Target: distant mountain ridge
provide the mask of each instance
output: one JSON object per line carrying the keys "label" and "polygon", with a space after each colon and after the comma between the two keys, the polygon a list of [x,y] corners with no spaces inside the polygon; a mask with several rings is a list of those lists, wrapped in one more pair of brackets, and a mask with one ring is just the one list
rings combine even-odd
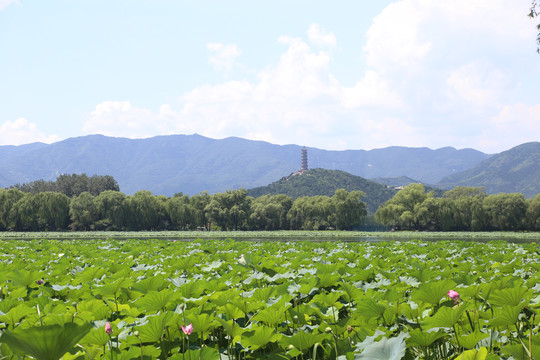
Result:
{"label": "distant mountain ridge", "polygon": [[481,162],[472,168],[457,174],[449,175],[436,184],[441,187],[450,188],[457,186],[473,186],[475,187],[484,186],[489,194],[494,194],[502,192],[507,193],[513,193],[517,192],[522,193],[527,197],[533,197],[540,192],[540,142],[528,142],[520,145],[508,150],[495,155]]}
{"label": "distant mountain ridge", "polygon": [[[0,146],[0,187],[7,187],[19,183],[25,183],[40,179],[53,180],[60,174],[111,175],[116,179],[123,193],[132,194],[139,190],[151,190],[154,194],[171,196],[180,192],[191,195],[207,190],[212,193],[243,187],[247,189],[267,185],[300,168],[301,145],[277,145],[261,141],[255,141],[232,137],[218,140],[196,135],[171,135],[140,139],[114,138],[101,135],[89,135],[71,138],[51,144],[36,143],[18,146]],[[434,150],[423,148],[389,147],[384,149],[333,151],[308,148],[309,167],[344,171],[363,178],[407,176],[425,183],[435,183],[446,176],[466,170],[491,156],[472,149],[457,150],[449,147]]]}

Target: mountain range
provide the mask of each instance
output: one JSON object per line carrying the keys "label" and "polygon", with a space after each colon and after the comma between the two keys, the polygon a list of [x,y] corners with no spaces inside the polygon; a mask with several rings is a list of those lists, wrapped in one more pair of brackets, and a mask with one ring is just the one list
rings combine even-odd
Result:
{"label": "mountain range", "polygon": [[443,188],[451,188],[457,186],[470,186],[477,187],[481,186],[485,187],[488,193],[501,193],[499,192],[512,193],[517,192],[522,193],[527,197],[532,197],[540,193],[540,142],[525,143],[486,159],[470,169],[456,174],[452,174],[440,180],[437,185]]}
{"label": "mountain range", "polygon": [[[176,193],[193,195],[202,191],[213,193],[240,188],[249,189],[267,185],[300,169],[301,145],[279,145],[233,137],[222,139],[212,139],[195,134],[158,136],[145,139],[134,139],[107,137],[102,135],[91,135],[71,138],[51,144],[35,143],[17,146],[0,146],[0,187],[7,187],[40,179],[53,180],[61,174],[111,175],[116,179],[123,193],[132,194],[139,190],[149,190],[158,195],[171,196]],[[426,148],[392,147],[370,150],[333,151],[307,147],[309,167],[343,171],[365,178],[390,178],[407,177],[424,183],[451,186],[452,182],[469,183],[463,178],[455,177],[466,171],[471,171],[486,161],[496,159],[502,154],[491,155],[472,149],[456,149],[449,147],[434,150]],[[524,170],[538,173],[538,154],[534,152],[531,165]],[[539,187],[538,181],[532,185],[521,184],[533,192]],[[522,172],[515,176],[524,177]],[[540,145],[532,142],[532,147]]]}

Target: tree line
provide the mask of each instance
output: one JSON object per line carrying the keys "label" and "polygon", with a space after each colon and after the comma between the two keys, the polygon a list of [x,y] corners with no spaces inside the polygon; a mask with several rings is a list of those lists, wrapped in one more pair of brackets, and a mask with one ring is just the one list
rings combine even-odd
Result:
{"label": "tree line", "polygon": [[89,176],[83,173],[84,174],[62,174],[57,177],[55,181],[47,181],[42,179],[26,183],[13,185],[11,188],[15,188],[27,193],[37,194],[46,191],[63,193],[69,197],[77,196],[84,192],[88,192],[95,196],[99,195],[102,191],[110,190],[119,191],[120,189],[116,180],[111,175],[97,175]]}
{"label": "tree line", "polygon": [[457,187],[444,193],[442,197],[436,198],[432,192],[426,192],[424,186],[420,184],[410,184],[400,191],[377,210],[375,217],[376,221],[382,224],[390,226],[397,230],[467,231],[515,231],[524,230],[535,231],[540,230],[540,193],[531,199],[526,199],[522,193],[502,193],[488,196],[483,188],[469,187]]}
{"label": "tree line", "polygon": [[69,230],[88,231],[97,230],[132,231],[213,229],[230,230],[284,230],[288,229],[317,230],[331,229],[346,230],[360,224],[367,213],[365,204],[360,198],[366,194],[360,191],[348,192],[342,189],[336,190],[333,196],[323,196],[301,197],[295,200],[285,195],[267,195],[256,198],[248,196],[245,189],[233,190],[211,195],[205,192],[190,197],[181,193],[170,197],[153,195],[150,191],[139,191],[130,196],[115,190],[105,190],[95,195],[86,190],[71,197],[62,192],[46,191],[36,193],[24,192],[18,188],[0,189],[0,231],[60,231]]}

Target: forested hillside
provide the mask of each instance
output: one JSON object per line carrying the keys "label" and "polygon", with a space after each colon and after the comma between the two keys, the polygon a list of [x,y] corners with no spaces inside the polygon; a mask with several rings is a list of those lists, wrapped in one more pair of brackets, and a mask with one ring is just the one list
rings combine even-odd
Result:
{"label": "forested hillside", "polygon": [[[238,138],[212,139],[197,135],[180,135],[160,136],[144,139],[113,138],[100,135],[91,135],[67,139],[51,144],[30,144],[18,146],[0,146],[0,188],[40,180],[50,181],[62,174],[110,175],[116,179],[122,191],[128,195],[140,190],[150,190],[153,194],[170,196],[179,193],[194,195],[202,191],[213,193],[234,189],[265,186],[278,179],[299,169],[301,145],[278,145]],[[450,174],[468,169],[490,156],[472,149],[457,150],[449,147],[433,150],[425,148],[390,147],[381,149],[365,150],[330,151],[308,147],[309,167],[346,171],[351,174],[367,178],[408,176],[425,183],[433,183]]]}
{"label": "forested hillside", "polygon": [[285,194],[294,199],[304,196],[332,196],[337,189],[344,189],[347,191],[363,191],[366,195],[362,197],[362,201],[366,202],[368,213],[374,213],[378,207],[392,197],[396,192],[396,190],[351,174],[338,170],[312,169],[299,174],[281,178],[281,179],[266,186],[249,189],[248,196],[258,197],[264,195],[272,195]]}
{"label": "forested hillside", "polygon": [[485,187],[486,191],[490,194],[519,192],[530,198],[540,193],[540,142],[530,142],[518,146],[493,156],[470,169],[458,174],[451,175],[441,180],[438,184],[440,187],[452,188],[456,186],[471,186],[476,187],[480,186]]}

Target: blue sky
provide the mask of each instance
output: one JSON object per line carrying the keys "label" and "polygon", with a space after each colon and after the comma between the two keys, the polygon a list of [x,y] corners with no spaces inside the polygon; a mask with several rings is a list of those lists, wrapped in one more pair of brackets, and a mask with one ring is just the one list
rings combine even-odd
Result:
{"label": "blue sky", "polygon": [[48,1],[0,0],[0,145],[18,145],[38,141],[50,143],[70,137],[99,133],[109,136],[139,138],[171,134],[199,134],[214,138],[234,136],[280,144],[296,144],[328,149],[369,149],[394,146],[475,148],[488,153],[500,152],[527,141],[540,141],[540,55],[536,54],[535,22],[527,17],[530,0],[458,0],[447,2],[432,0],[370,1],[236,1],[108,0]]}

